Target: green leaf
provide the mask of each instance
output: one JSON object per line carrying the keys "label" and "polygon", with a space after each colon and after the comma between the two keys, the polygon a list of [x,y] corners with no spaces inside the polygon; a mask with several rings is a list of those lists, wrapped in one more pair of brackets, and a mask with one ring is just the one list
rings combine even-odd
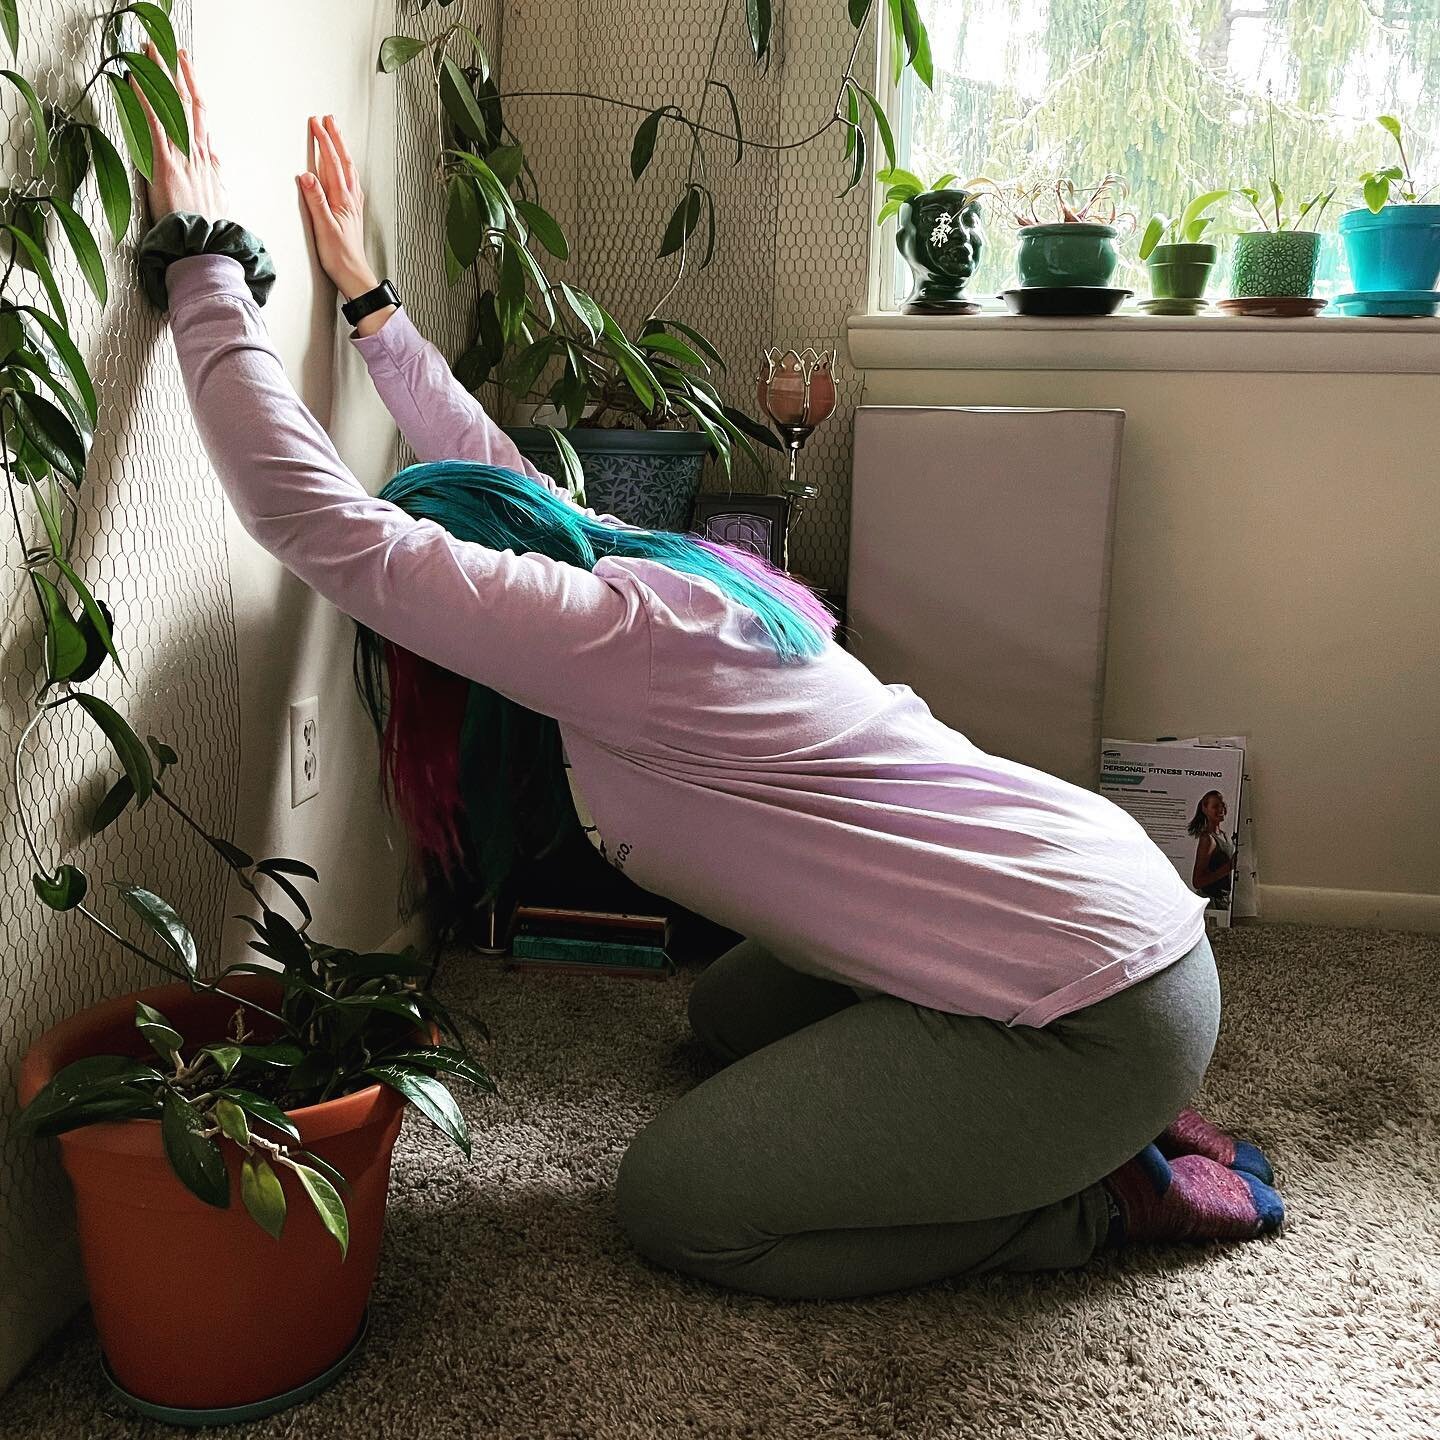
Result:
{"label": "green leaf", "polygon": [[562,343],[559,337],[547,335],[518,352],[508,363],[506,369],[506,384],[517,397],[524,398],[535,385],[539,377]]}
{"label": "green leaf", "polygon": [[722,417],[749,438],[769,448],[779,451],[784,448],[781,442],[772,430],[738,409],[730,406],[722,406]]}
{"label": "green leaf", "polygon": [[51,401],[36,393],[17,390],[11,395],[21,427],[27,437],[48,463],[64,473],[78,486],[83,482],[86,458],[84,441],[71,418]]}
{"label": "green leaf", "polygon": [[660,126],[667,114],[682,117],[682,112],[674,105],[665,105],[651,112],[644,118],[637,129],[632,142],[630,165],[632,178],[639,180],[653,159]]}
{"label": "green leaf", "polygon": [[178,72],[178,46],[171,20],[161,8],[148,0],[136,0],[127,8],[140,22],[163,59],[172,72]]}
{"label": "green leaf", "polygon": [[403,1052],[385,1057],[387,1063],[451,1074],[468,1081],[489,1092],[494,1092],[496,1088],[493,1079],[480,1067],[459,1051],[450,1047],[437,1046]]}
{"label": "green leaf", "polygon": [[569,257],[568,242],[560,225],[548,212],[538,205],[522,199],[516,199],[516,208],[532,232],[551,255],[563,261]]}
{"label": "green leaf", "polygon": [[86,694],[77,694],[74,698],[91,717],[109,740],[134,786],[140,804],[144,804],[153,793],[154,779],[149,757],[144,747],[126,721],[108,704],[94,696]]}
{"label": "green leaf", "polygon": [[708,83],[722,90],[728,100],[734,126],[734,135],[736,151],[733,163],[739,164],[744,155],[744,143],[742,121],[737,99],[732,88],[722,80],[711,78]]}
{"label": "green leaf", "polygon": [[248,853],[223,837],[206,835],[207,842],[232,867],[242,869],[252,864],[254,860]]}
{"label": "green leaf", "polygon": [[96,185],[112,238],[117,245],[122,242],[128,229],[132,214],[133,198],[128,174],[122,159],[107,135],[97,127],[90,127],[90,142]]}
{"label": "green leaf", "polygon": [[663,333],[656,333],[640,338],[639,347],[644,350],[656,351],[682,364],[689,365],[708,372],[709,367],[705,360],[692,348],[674,337]]}
{"label": "green leaf", "polygon": [[29,108],[32,125],[36,172],[46,169],[50,159],[49,135],[43,106],[31,83],[16,71],[0,68],[0,76],[9,81],[21,94]]}
{"label": "green leaf", "polygon": [[207,1204],[222,1209],[228,1207],[230,1200],[229,1176],[218,1142],[204,1134],[204,1120],[196,1109],[173,1090],[167,1089],[164,1096],[161,1120],[161,1135],[166,1155],[177,1178],[198,1198]]}
{"label": "green leaf", "polygon": [[88,1103],[98,1096],[133,1082],[162,1080],[161,1073],[148,1063],[126,1056],[87,1056],[62,1068],[40,1091],[18,1117],[16,1130],[32,1135],[55,1132],[49,1128],[74,1106]]}
{"label": "green leaf", "polygon": [[325,1229],[332,1235],[340,1246],[342,1257],[347,1256],[349,1238],[348,1219],[343,1201],[338,1192],[326,1176],[309,1166],[292,1161],[291,1166],[313,1204]]}
{"label": "green leaf", "polygon": [[316,869],[307,863],[288,857],[270,857],[257,862],[257,869],[266,875],[283,874],[292,875],[318,882],[320,877]]}
{"label": "green leaf", "polygon": [[45,609],[46,657],[47,674],[51,681],[65,680],[77,670],[86,658],[86,643],[83,635],[71,616],[57,587],[45,576],[32,572],[32,578],[39,592]]}
{"label": "green leaf", "polygon": [[524,318],[526,302],[525,269],[516,254],[516,246],[507,243],[502,250],[496,306],[503,334],[508,343],[516,338]]}
{"label": "green leaf", "polygon": [[52,194],[50,203],[60,220],[82,274],[102,306],[108,300],[108,285],[104,263],[99,248],[89,227],[73,207],[59,197]]}
{"label": "green leaf", "polygon": [[483,146],[488,143],[485,121],[464,72],[447,54],[442,59],[439,78],[439,92],[442,104],[459,130],[468,138]]}
{"label": "green leaf", "polygon": [[1402,139],[1402,126],[1398,118],[1390,115],[1379,115],[1376,122],[1398,141]]}
{"label": "green leaf", "polygon": [[555,447],[563,473],[563,482],[573,496],[584,496],[584,476],[583,465],[572,443],[560,429],[551,425],[540,427],[547,430]]}
{"label": "green leaf", "polygon": [[161,1059],[173,1064],[183,1042],[182,1036],[159,1011],[143,1002],[137,1002],[135,1025]]}
{"label": "green leaf", "polygon": [[138,52],[124,51],[118,56],[127,66],[136,83],[149,101],[162,127],[173,144],[188,157],[190,150],[189,128],[184,105],[172,80],[162,67],[147,56]]}
{"label": "green leaf", "polygon": [[867,142],[863,130],[856,129],[852,131],[854,143],[854,153],[850,178],[841,195],[847,194],[861,183],[865,173],[867,154]]}
{"label": "green leaf", "polygon": [[893,131],[884,109],[877,98],[868,90],[861,86],[857,86],[860,96],[867,104],[871,111],[886,159],[887,166],[892,167],[897,164],[897,155]]}
{"label": "green leaf", "polygon": [[377,64],[378,71],[382,73],[394,73],[409,63],[428,48],[429,42],[402,35],[393,35],[386,38],[380,47]]}
{"label": "green leaf", "polygon": [[849,16],[852,27],[858,29],[862,26],[869,14],[873,0],[849,0]]}
{"label": "green leaf", "polygon": [[499,146],[489,151],[485,157],[485,162],[503,186],[507,188],[515,182],[524,168],[524,152],[519,144],[511,143]]}
{"label": "green leaf", "polygon": [[3,33],[12,55],[18,58],[19,40],[19,24],[17,8],[17,0],[0,0],[0,29]]}
{"label": "green leaf", "polygon": [[701,214],[702,194],[699,185],[689,184],[685,196],[677,206],[668,222],[659,256],[663,258],[680,250],[692,234]]}
{"label": "green leaf", "polygon": [[30,306],[22,306],[18,309],[35,320],[53,345],[73,381],[92,424],[98,419],[98,401],[93,383],[84,360],[66,328],[54,318],[42,311]]}
{"label": "green leaf", "polygon": [[1389,197],[1391,181],[1378,174],[1372,174],[1366,178],[1364,185],[1364,197],[1367,207],[1376,214],[1386,205]]}
{"label": "green leaf", "polygon": [[845,158],[849,158],[853,155],[855,140],[859,124],[859,100],[855,89],[847,83],[844,91],[846,104],[845,129]]}
{"label": "green leaf", "polygon": [[1167,223],[1164,217],[1157,215],[1151,217],[1143,233],[1138,249],[1138,256],[1141,261],[1147,260],[1164,235]]}
{"label": "green leaf", "polygon": [[[307,975],[311,973],[311,958],[308,945],[295,927],[283,916],[267,908],[264,913],[264,930],[267,943],[271,948],[275,957],[290,974]],[[272,880],[280,883],[277,877],[271,876]]]}
{"label": "green leaf", "polygon": [[55,563],[80,600],[85,616],[98,640],[123,674],[124,668],[114,644],[110,621],[88,587],[67,560],[57,554]]}
{"label": "green leaf", "polygon": [[349,981],[378,978],[423,979],[428,977],[432,968],[430,964],[409,954],[400,954],[385,952],[371,952],[357,955],[352,954],[328,963],[326,968],[338,979]]}
{"label": "green leaf", "polygon": [[115,75],[107,72],[106,78],[116,105],[117,116],[127,149],[136,168],[146,181],[152,180],[154,169],[153,143],[143,108],[138,98],[127,84]]}
{"label": "green leaf", "polygon": [[0,225],[0,230],[10,235],[17,258],[23,255],[40,279],[56,318],[63,324],[68,324],[66,309],[50,263],[37,241],[21,227],[12,222]]}
{"label": "green leaf", "polygon": [[420,1074],[398,1063],[384,1063],[367,1068],[364,1073],[393,1088],[412,1104],[444,1134],[454,1142],[468,1158],[471,1152],[468,1128],[453,1097],[443,1083],[431,1075]]}
{"label": "green leaf", "polygon": [[473,178],[462,175],[453,175],[447,183],[446,240],[458,264],[466,269],[475,261],[484,239],[485,225],[478,188]]}
{"label": "green leaf", "polygon": [[250,1129],[244,1111],[233,1101],[223,1095],[215,1103],[214,1114],[222,1132],[240,1146],[249,1147],[251,1143]]}
{"label": "green leaf", "polygon": [[768,60],[773,22],[772,0],[745,0],[746,21],[751,43],[758,63]]}
{"label": "green leaf", "polygon": [[275,1102],[246,1089],[228,1086],[219,1093],[235,1103],[251,1117],[269,1125],[296,1140],[300,1138],[299,1131],[287,1114]]}
{"label": "green leaf", "polygon": [[599,305],[587,294],[561,282],[559,288],[565,300],[586,331],[592,343],[598,340],[604,329],[604,317]]}
{"label": "green leaf", "polygon": [[684,323],[670,318],[656,322],[678,332],[692,342],[699,351],[716,367],[723,373],[727,369],[723,358],[714,345],[695,329]]}
{"label": "green leaf", "polygon": [[[1200,222],[1206,211],[1212,206],[1227,197],[1231,192],[1227,189],[1218,189],[1202,193],[1193,198],[1185,208],[1178,223],[1179,238],[1185,243],[1193,243],[1205,227]],[[1198,223],[1201,227],[1194,230]]]}
{"label": "green leaf", "polygon": [[78,868],[69,864],[60,864],[52,877],[38,873],[32,875],[32,884],[41,900],[50,908],[59,911],[71,910],[83,901],[88,887],[87,877]]}
{"label": "green leaf", "polygon": [[294,1158],[311,1166],[332,1182],[339,1190],[348,1191],[350,1187],[345,1177],[338,1169],[313,1151],[303,1150],[294,1153]]}
{"label": "green leaf", "polygon": [[201,1054],[209,1055],[215,1062],[221,1072],[222,1079],[227,1079],[242,1057],[241,1047],[237,1045],[219,1043],[202,1046],[200,1050]]}
{"label": "green leaf", "polygon": [[286,1202],[283,1188],[275,1172],[266,1159],[247,1156],[241,1164],[241,1197],[246,1210],[267,1234],[277,1240],[281,1237],[286,1217]]}
{"label": "green leaf", "polygon": [[198,955],[194,939],[188,928],[169,904],[159,896],[140,887],[114,884],[113,888],[117,889],[126,904],[166,946],[180,961],[188,974],[193,977],[198,969]]}
{"label": "green leaf", "polygon": [[135,793],[133,785],[128,776],[121,776],[101,800],[90,822],[90,831],[92,835],[101,833],[120,816],[133,798]]}
{"label": "green leaf", "polygon": [[[167,768],[178,763],[179,758],[177,752],[170,746],[153,735],[146,736],[148,746],[162,772]],[[248,859],[244,863],[250,863]]]}

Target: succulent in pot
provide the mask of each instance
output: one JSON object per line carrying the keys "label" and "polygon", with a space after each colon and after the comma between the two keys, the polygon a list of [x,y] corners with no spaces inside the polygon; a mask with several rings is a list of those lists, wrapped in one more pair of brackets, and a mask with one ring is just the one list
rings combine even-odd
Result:
{"label": "succulent in pot", "polygon": [[1084,188],[1067,178],[1011,189],[1008,200],[1014,222],[1020,230],[1016,265],[1021,286],[1037,288],[1108,287],[1120,260],[1115,244],[1121,224],[1134,224],[1134,216],[1120,209],[1127,187],[1119,175],[1107,174],[1099,183]]}
{"label": "succulent in pot", "polygon": [[984,239],[978,201],[995,190],[992,183],[982,177],[956,185],[957,174],[947,173],[928,185],[915,173],[894,165],[878,172],[877,177],[885,186],[884,201],[876,223],[897,217],[896,245],[913,276],[912,292],[902,308],[906,314],[969,314],[979,309],[979,304],[962,293],[980,260]]}
{"label": "succulent in pot", "polygon": [[1365,205],[1345,212],[1338,225],[1356,294],[1340,297],[1336,305],[1350,314],[1435,315],[1440,304],[1440,204],[1429,199],[1440,192],[1440,186],[1425,188],[1414,178],[1400,119],[1382,114],[1377,123],[1392,137],[1398,162],[1359,176]]}
{"label": "succulent in pot", "polygon": [[1147,265],[1153,297],[1142,306],[1153,313],[1179,315],[1196,313],[1203,307],[1206,288],[1219,254],[1218,245],[1203,238],[1214,219],[1207,212],[1231,193],[1226,189],[1207,191],[1193,197],[1176,219],[1160,215],[1152,216],[1141,238],[1137,255]]}

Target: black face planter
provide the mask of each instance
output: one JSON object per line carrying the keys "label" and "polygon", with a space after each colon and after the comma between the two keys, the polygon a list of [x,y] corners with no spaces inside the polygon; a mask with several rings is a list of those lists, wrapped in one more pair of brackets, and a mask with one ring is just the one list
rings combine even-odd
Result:
{"label": "black face planter", "polygon": [[984,241],[977,194],[961,189],[924,191],[902,205],[898,214],[897,245],[915,278],[914,289],[902,312],[909,314],[969,314],[979,310],[979,305],[961,294],[978,263]]}

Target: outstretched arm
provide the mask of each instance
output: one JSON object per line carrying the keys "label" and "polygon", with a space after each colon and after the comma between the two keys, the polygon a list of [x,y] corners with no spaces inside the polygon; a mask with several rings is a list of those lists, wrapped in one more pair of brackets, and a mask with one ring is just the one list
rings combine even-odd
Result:
{"label": "outstretched arm", "polygon": [[[526,475],[568,501],[570,494],[531,464],[454,375],[438,349],[420,335],[402,308],[388,307],[362,319],[353,337],[382,399],[419,460],[467,459],[511,469]],[[341,293],[349,299],[377,287],[380,282],[364,251],[364,196],[357,171],[334,116],[310,118],[310,135],[316,167],[298,177],[320,262]],[[585,510],[591,518],[618,525],[623,522]]]}
{"label": "outstretched arm", "polygon": [[[598,574],[535,554],[516,555],[458,541],[431,521],[417,521],[390,503],[371,497],[343,465],[325,433],[291,388],[235,259],[200,254],[172,263],[167,273],[173,335],[196,422],[230,501],[247,530],[285,566],[342,610],[403,647],[511,697],[521,704],[606,738],[632,735],[644,714],[649,673],[649,623],[642,586],[623,568]],[[150,201],[157,216],[178,209],[212,217],[225,214],[224,197],[192,71],[185,61],[178,86],[192,113],[191,155],[181,155],[150,116],[156,161]]]}

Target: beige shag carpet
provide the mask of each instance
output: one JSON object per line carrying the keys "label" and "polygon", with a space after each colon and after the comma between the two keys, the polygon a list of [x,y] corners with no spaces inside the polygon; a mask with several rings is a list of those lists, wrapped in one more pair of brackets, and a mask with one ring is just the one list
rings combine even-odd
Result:
{"label": "beige shag carpet", "polygon": [[[408,1120],[397,1159],[388,1234],[367,1348],[351,1374],[309,1406],[229,1435],[330,1440],[557,1437],[578,1440],[714,1437],[953,1440],[1433,1440],[1440,1435],[1440,1053],[1440,938],[1280,926],[1241,928],[1218,942],[1226,1006],[1221,1042],[1201,1103],[1218,1120],[1242,1125],[1273,1157],[1290,1215],[1281,1236],[1235,1247],[1132,1252],[1072,1274],[953,1283],[861,1303],[787,1304],[731,1295],[650,1268],[629,1253],[612,1220],[611,1186],[624,1145],[649,1117],[709,1070],[684,1024],[690,973],[665,983],[504,974],[490,962],[457,955],[448,963],[447,998],[488,1017],[503,1098],[470,1105],[478,1159],[467,1168],[431,1131]],[[104,1394],[91,1330],[79,1319],[0,1401],[0,1436],[44,1440],[155,1439],[185,1433],[127,1417]]]}

